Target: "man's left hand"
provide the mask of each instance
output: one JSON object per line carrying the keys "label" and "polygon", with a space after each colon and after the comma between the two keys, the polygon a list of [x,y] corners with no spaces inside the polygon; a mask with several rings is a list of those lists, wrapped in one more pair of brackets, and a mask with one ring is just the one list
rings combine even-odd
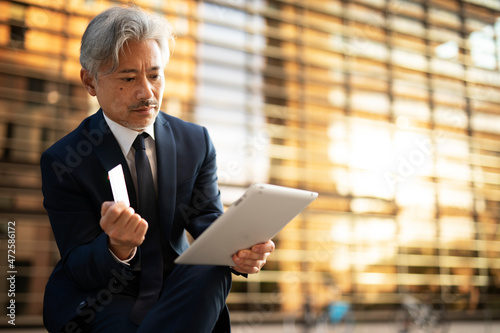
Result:
{"label": "man's left hand", "polygon": [[270,254],[275,249],[275,245],[273,241],[270,240],[266,242],[254,245],[249,249],[240,250],[232,257],[235,264],[232,268],[236,271],[240,273],[247,274],[254,274],[260,272],[261,268],[266,264],[267,258]]}

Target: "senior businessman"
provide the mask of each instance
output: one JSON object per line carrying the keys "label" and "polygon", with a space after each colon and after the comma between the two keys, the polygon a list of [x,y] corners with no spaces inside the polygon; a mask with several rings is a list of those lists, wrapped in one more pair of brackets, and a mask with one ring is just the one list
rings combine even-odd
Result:
{"label": "senior businessman", "polygon": [[[87,27],[81,42],[81,81],[89,94],[97,98],[100,109],[81,123],[78,127],[47,150],[41,157],[42,185],[44,202],[61,257],[47,283],[44,300],[44,325],[51,332],[230,332],[229,315],[225,301],[231,286],[231,274],[258,273],[275,245],[270,241],[240,251],[233,256],[234,267],[176,265],[173,260],[188,247],[185,229],[196,239],[223,211],[216,177],[216,153],[206,129],[198,125],[186,122],[159,111],[165,86],[164,71],[171,53],[174,39],[172,28],[166,20],[133,7],[113,7],[96,16]],[[131,207],[119,201],[115,204],[108,177],[108,171],[120,164],[123,169]]]}

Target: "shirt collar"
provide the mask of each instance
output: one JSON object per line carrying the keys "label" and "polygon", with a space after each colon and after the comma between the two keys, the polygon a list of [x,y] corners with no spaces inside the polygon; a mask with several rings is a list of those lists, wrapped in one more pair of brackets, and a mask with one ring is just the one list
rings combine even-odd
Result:
{"label": "shirt collar", "polygon": [[124,156],[127,156],[129,152],[132,145],[138,134],[145,132],[154,140],[155,139],[154,130],[154,123],[148,126],[144,131],[140,132],[130,129],[112,120],[103,112],[104,118],[110,129],[113,134],[118,142]]}

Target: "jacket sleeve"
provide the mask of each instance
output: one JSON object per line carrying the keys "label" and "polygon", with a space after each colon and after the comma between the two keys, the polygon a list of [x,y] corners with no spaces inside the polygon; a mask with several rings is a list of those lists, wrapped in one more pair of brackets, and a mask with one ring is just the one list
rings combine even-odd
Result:
{"label": "jacket sleeve", "polygon": [[[102,198],[99,188],[95,189],[94,193],[88,191],[93,186],[82,187],[82,182],[77,181],[74,170],[79,165],[71,165],[56,155],[46,151],[41,157],[42,190],[44,197],[44,206],[47,211],[54,235],[60,254],[64,272],[78,285],[83,289],[88,290],[106,286],[112,277],[112,272],[120,270],[124,267],[128,269],[132,269],[116,261],[108,250],[108,237],[99,226],[100,214],[100,206]],[[80,168],[77,174],[90,183],[92,178],[98,177],[95,170],[89,170],[82,177]],[[104,178],[103,183],[108,181]]]}

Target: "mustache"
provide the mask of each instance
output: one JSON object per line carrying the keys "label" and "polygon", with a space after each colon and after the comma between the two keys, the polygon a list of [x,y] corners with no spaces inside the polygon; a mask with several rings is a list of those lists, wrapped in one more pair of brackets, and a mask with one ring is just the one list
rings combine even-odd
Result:
{"label": "mustache", "polygon": [[131,110],[138,109],[140,108],[153,106],[154,107],[158,107],[158,103],[159,104],[157,100],[153,98],[154,99],[144,100],[143,100],[139,102],[128,106],[128,109]]}

